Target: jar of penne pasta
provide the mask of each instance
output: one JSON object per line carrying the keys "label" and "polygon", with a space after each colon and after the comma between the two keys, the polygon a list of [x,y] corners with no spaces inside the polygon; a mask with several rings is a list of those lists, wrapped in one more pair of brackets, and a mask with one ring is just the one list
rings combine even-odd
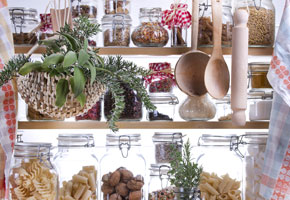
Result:
{"label": "jar of penne pasta", "polygon": [[96,200],[98,195],[97,192],[97,177],[98,161],[94,153],[94,149],[95,145],[93,135],[91,134],[60,134],[58,137],[58,151],[54,158],[54,161],[59,174],[59,200],[63,200],[67,199],[72,200],[84,200],[88,199],[92,200]]}
{"label": "jar of penne pasta", "polygon": [[12,166],[10,170],[9,183],[9,200],[36,199],[57,200],[57,196],[58,176],[56,171],[50,159],[51,157],[51,143],[17,143],[14,148],[14,152]]}
{"label": "jar of penne pasta", "polygon": [[214,196],[218,199],[243,199],[243,186],[242,182],[243,178],[243,169],[242,156],[240,151],[238,147],[238,141],[239,137],[235,135],[208,135],[204,134],[199,138],[198,143],[197,152],[199,152],[199,156],[197,156],[197,164],[203,167],[203,172],[201,175],[200,185],[199,187],[201,194],[202,199],[206,200],[210,200]]}

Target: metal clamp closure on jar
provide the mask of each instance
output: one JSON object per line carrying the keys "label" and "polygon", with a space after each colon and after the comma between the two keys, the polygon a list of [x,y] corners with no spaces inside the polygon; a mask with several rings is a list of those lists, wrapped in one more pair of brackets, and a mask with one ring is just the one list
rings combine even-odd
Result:
{"label": "metal clamp closure on jar", "polygon": [[125,24],[124,19],[125,21],[124,15],[116,14],[117,15],[113,15],[112,23],[112,27],[114,35],[113,36],[113,40],[116,40],[117,38],[117,31],[116,29],[120,27],[116,27],[121,25],[122,27],[123,32],[125,29]]}
{"label": "metal clamp closure on jar", "polygon": [[92,134],[60,134],[57,139],[58,139],[58,147],[63,148],[77,148],[81,147],[88,148],[95,147],[94,138]]}
{"label": "metal clamp closure on jar", "polygon": [[157,7],[158,8],[140,8],[140,18],[144,17],[148,17],[149,21],[151,22],[158,21],[161,17],[161,12],[162,12],[161,8]]}
{"label": "metal clamp closure on jar", "polygon": [[[211,6],[209,2],[209,0],[206,0],[206,3],[203,3],[199,4],[199,14],[202,10],[202,15],[199,17],[204,17],[205,12],[210,8],[208,7],[212,7]],[[229,5],[224,5],[221,7],[225,8],[229,8],[229,9],[233,8]]]}
{"label": "metal clamp closure on jar", "polygon": [[[16,24],[20,24],[20,33],[22,33],[22,29],[24,22],[24,9],[16,8],[14,8],[10,10],[11,16],[11,20],[14,26],[15,32],[16,33],[17,33]],[[19,11],[23,13],[22,15],[17,14],[16,16],[15,11]]]}
{"label": "metal clamp closure on jar", "polygon": [[[159,177],[161,181],[161,186],[163,190],[165,188],[168,187],[168,185],[170,177],[169,173],[170,167],[167,165],[160,165],[159,168]],[[165,179],[166,183],[165,187],[162,185],[164,185],[164,181]],[[167,170],[163,170],[162,172],[162,168],[167,168]],[[163,173],[163,171],[166,171],[166,173]]]}
{"label": "metal clamp closure on jar", "polygon": [[155,104],[164,104],[175,105],[179,104],[179,101],[177,97],[173,95],[162,95],[158,94],[158,96],[154,94],[155,95],[150,95],[149,97],[152,103]]}
{"label": "metal clamp closure on jar", "polygon": [[[239,136],[239,140],[237,145],[260,145],[265,146],[267,143],[268,134],[264,133],[259,134],[255,134],[251,133],[252,134],[246,134]],[[245,156],[245,155],[241,153],[243,159]]]}
{"label": "metal clamp closure on jar", "polygon": [[271,100],[273,99],[274,91],[267,92],[263,91],[256,91],[258,92],[253,92],[249,93],[249,95],[248,99],[252,100],[253,98],[253,100],[256,99],[267,100]]}

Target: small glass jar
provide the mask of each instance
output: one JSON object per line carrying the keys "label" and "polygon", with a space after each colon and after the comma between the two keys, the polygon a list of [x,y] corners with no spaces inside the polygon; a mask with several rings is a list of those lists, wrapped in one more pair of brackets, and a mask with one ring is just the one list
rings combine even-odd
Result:
{"label": "small glass jar", "polygon": [[97,199],[97,177],[98,161],[95,155],[94,149],[95,145],[93,135],[91,134],[60,134],[57,139],[58,139],[58,151],[54,157],[54,161],[59,174],[59,179],[60,183],[59,190],[59,195],[60,199],[64,198],[68,196],[77,199],[83,198],[84,199]]}
{"label": "small glass jar", "polygon": [[130,7],[131,1],[129,0],[104,0],[104,12],[106,15],[109,14],[123,14],[127,15],[130,14]]}
{"label": "small glass jar", "polygon": [[100,121],[101,119],[101,102],[103,101],[99,100],[94,106],[85,113],[81,115],[77,116],[76,115],[76,120],[89,120]]}
{"label": "small glass jar", "polygon": [[249,120],[251,121],[270,120],[271,113],[273,100],[273,92],[268,92],[263,91],[259,92],[253,92],[249,93]]}
{"label": "small glass jar", "polygon": [[172,148],[174,148],[178,149],[181,153],[182,149],[183,141],[182,136],[183,138],[182,133],[176,132],[176,133],[156,132],[153,137],[152,139],[154,144],[155,152],[155,162],[159,164],[162,163],[169,163],[171,160],[171,156]]}
{"label": "small glass jar", "polygon": [[103,34],[104,46],[123,46],[128,47],[130,43],[130,33],[131,23],[132,21],[129,15],[116,14],[114,15],[105,15],[102,19],[102,27]]}
{"label": "small glass jar", "polygon": [[252,47],[272,47],[274,43],[275,37],[275,8],[272,2],[272,0],[238,0],[236,4],[236,9],[245,9],[249,11],[248,27],[249,29],[249,46]]}
{"label": "small glass jar", "polygon": [[134,44],[139,47],[162,47],[166,45],[169,39],[168,32],[161,24],[161,16],[162,12],[161,8],[140,8],[140,12],[139,17],[141,23],[133,32],[131,36]]}
{"label": "small glass jar", "polygon": [[37,42],[38,38],[37,30],[35,30],[39,24],[37,16],[37,11],[38,10],[29,8],[29,9],[24,8],[20,7],[10,7],[9,10],[11,18],[12,26],[13,38],[14,44],[20,45],[23,44],[34,44]]}
{"label": "small glass jar", "polygon": [[244,157],[243,162],[244,160],[245,174],[244,178],[245,190],[245,200],[252,200],[265,199],[259,195],[259,190],[261,182],[262,175],[262,171],[264,163],[265,153],[267,140],[268,138],[268,134],[264,133],[248,133],[239,137],[241,138],[239,139],[241,146],[244,150]]}
{"label": "small glass jar", "polygon": [[269,69],[270,63],[254,62],[250,63],[249,64],[248,74],[249,80],[249,84],[251,91],[253,90],[270,89],[272,88],[267,78],[267,74]]}
{"label": "small glass jar", "polygon": [[198,96],[188,96],[187,98],[180,107],[179,109],[179,113],[181,118],[187,121],[204,121],[209,120],[214,118],[216,113],[216,108],[212,101],[209,99],[208,94],[204,94],[206,95]]}
{"label": "small glass jar", "polygon": [[[142,110],[142,104],[141,99],[137,96],[137,92],[130,88],[128,84],[122,83],[121,86],[124,90],[125,107],[123,112],[121,114],[119,120],[122,120],[127,121],[125,120],[133,121],[137,121],[141,120],[143,115]],[[110,91],[105,92],[104,101],[104,114],[107,120],[109,118],[114,107],[114,100]]]}
{"label": "small glass jar", "polygon": [[217,117],[218,121],[230,121],[232,117],[232,113],[230,97],[228,94],[227,96],[220,100],[217,100],[216,103],[217,113]]}
{"label": "small glass jar", "polygon": [[101,171],[100,173],[102,178],[101,185],[101,200],[118,199],[129,199],[144,200],[147,189],[146,182],[146,163],[144,158],[141,152],[141,138],[140,134],[116,135],[118,134],[108,134],[106,137],[106,154],[102,157],[101,162]]}
{"label": "small glass jar", "polygon": [[72,17],[74,18],[78,18],[78,17],[82,16],[86,17],[90,19],[96,19],[97,17],[97,1],[95,0],[71,0]]}
{"label": "small glass jar", "polygon": [[165,165],[151,164],[150,173],[150,180],[148,189],[149,193],[149,195],[148,200],[174,200],[175,198],[174,190],[173,186],[171,186],[169,178],[170,178],[170,175],[168,175],[168,171],[170,170],[170,166],[169,165]]}
{"label": "small glass jar", "polygon": [[181,27],[176,25],[171,27],[171,47],[186,47],[187,45],[187,31],[189,27]]}
{"label": "small glass jar", "polygon": [[17,143],[14,148],[14,153],[10,170],[9,183],[9,200],[13,200],[28,199],[38,199],[57,200],[58,175],[50,159],[51,157],[51,144],[47,143]]}
{"label": "small glass jar", "polygon": [[[212,11],[212,7],[210,1],[206,0],[205,2],[205,0],[199,5],[200,9],[199,27],[198,44],[200,46],[210,46],[210,48],[213,44],[213,30]],[[223,1],[222,12],[222,45],[226,47],[231,46],[232,38],[232,29],[234,25],[232,11],[231,1]]]}

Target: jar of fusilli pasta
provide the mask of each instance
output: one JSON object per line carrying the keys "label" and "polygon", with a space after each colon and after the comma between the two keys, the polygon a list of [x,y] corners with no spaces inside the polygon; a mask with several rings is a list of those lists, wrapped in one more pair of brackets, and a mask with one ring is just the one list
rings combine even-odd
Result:
{"label": "jar of fusilli pasta", "polygon": [[72,200],[74,199],[77,200],[81,199],[86,200],[88,199],[93,200],[97,200],[97,177],[98,161],[95,155],[95,151],[94,150],[95,146],[94,139],[92,134],[60,134],[57,139],[58,139],[58,151],[54,158],[54,162],[58,171],[60,184],[59,187],[59,200],[69,199]]}
{"label": "jar of fusilli pasta", "polygon": [[51,144],[47,143],[19,143],[15,145],[12,166],[10,170],[9,183],[9,200],[35,199],[52,200],[57,200],[57,196],[58,176],[56,171],[50,159],[51,157]]}

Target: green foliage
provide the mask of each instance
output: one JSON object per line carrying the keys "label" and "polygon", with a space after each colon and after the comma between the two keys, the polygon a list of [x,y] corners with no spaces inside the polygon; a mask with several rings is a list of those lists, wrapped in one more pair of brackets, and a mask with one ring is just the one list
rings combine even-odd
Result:
{"label": "green foliage", "polygon": [[177,187],[181,188],[181,187],[189,191],[194,188],[198,187],[200,180],[200,176],[202,172],[202,167],[199,167],[198,164],[193,162],[191,156],[191,152],[192,148],[188,139],[187,141],[183,146],[183,150],[181,153],[176,146],[172,146],[172,152],[171,154],[172,158],[170,162],[171,168],[170,172],[169,170],[169,175],[171,176],[170,180],[171,184],[176,186]]}

